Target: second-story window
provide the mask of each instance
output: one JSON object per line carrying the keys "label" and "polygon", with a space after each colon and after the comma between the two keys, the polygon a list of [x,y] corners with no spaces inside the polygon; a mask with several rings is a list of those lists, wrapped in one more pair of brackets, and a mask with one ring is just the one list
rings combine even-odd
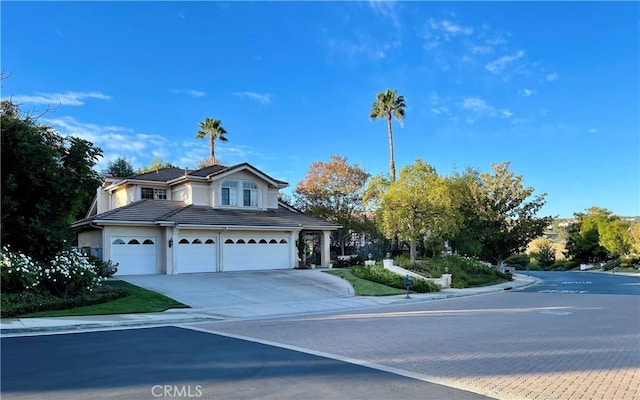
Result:
{"label": "second-story window", "polygon": [[221,204],[224,206],[249,207],[258,207],[258,185],[254,182],[232,180],[222,181],[221,190]]}
{"label": "second-story window", "polygon": [[167,196],[166,189],[150,188],[141,188],[141,198],[143,199],[162,200],[166,200]]}
{"label": "second-story window", "polygon": [[222,184],[222,205],[229,206],[237,206],[238,190],[238,181],[224,181]]}
{"label": "second-story window", "polygon": [[258,207],[258,187],[256,183],[250,182],[243,182],[243,206],[250,207]]}

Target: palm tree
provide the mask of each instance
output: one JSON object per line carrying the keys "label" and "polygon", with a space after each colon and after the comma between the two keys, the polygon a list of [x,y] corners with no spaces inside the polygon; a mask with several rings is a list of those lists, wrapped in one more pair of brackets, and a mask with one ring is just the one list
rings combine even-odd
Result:
{"label": "palm tree", "polygon": [[403,96],[396,96],[396,90],[392,91],[388,89],[384,92],[377,93],[377,99],[372,105],[370,116],[372,120],[383,118],[387,119],[390,153],[390,172],[391,182],[395,182],[395,167],[393,146],[392,117],[394,117],[399,121],[401,126],[405,116],[405,112],[406,104]]}
{"label": "palm tree", "polygon": [[199,122],[199,129],[195,138],[202,139],[209,136],[210,158],[210,162],[212,166],[216,162],[215,155],[214,146],[214,142],[216,138],[223,142],[228,140],[226,136],[227,132],[222,126],[220,120],[210,118],[206,116],[205,121]]}

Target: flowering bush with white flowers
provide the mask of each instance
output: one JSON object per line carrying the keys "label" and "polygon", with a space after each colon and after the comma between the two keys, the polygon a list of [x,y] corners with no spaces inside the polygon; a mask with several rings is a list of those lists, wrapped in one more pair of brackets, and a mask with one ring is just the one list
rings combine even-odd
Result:
{"label": "flowering bush with white flowers", "polygon": [[40,266],[28,256],[21,253],[12,251],[8,246],[4,246],[0,252],[0,288],[3,293],[16,293],[35,289],[39,284],[39,278]]}
{"label": "flowering bush with white flowers", "polygon": [[51,293],[64,299],[92,291],[96,287],[100,284],[101,279],[94,270],[93,266],[86,257],[75,251],[65,250],[57,254],[48,266],[44,267],[40,270],[39,280],[44,287],[48,289]]}

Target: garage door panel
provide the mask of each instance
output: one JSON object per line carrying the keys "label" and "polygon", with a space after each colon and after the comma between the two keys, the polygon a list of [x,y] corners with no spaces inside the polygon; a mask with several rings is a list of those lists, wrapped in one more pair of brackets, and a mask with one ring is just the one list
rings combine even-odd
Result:
{"label": "garage door panel", "polygon": [[155,237],[113,237],[111,243],[111,254],[110,258],[113,263],[118,263],[118,275],[156,274],[157,246]]}
{"label": "garage door panel", "polygon": [[202,236],[197,237],[180,237],[177,247],[177,258],[178,264],[177,273],[215,272],[217,268],[217,238]]}
{"label": "garage door panel", "polygon": [[290,268],[290,246],[289,239],[284,237],[265,237],[239,237],[226,239],[224,245],[224,263],[223,267],[224,271],[266,270],[275,269],[283,269]]}

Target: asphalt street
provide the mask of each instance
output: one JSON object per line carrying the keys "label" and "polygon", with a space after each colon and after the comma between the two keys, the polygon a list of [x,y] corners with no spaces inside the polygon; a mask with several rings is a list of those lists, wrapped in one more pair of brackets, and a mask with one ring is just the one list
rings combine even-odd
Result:
{"label": "asphalt street", "polygon": [[241,399],[508,399],[599,399],[640,400],[640,300],[637,277],[580,272],[535,273],[541,284],[526,289],[424,302],[413,302],[384,307],[273,318],[219,321],[174,327],[111,330],[91,332],[2,338],[0,393],[4,399],[146,399],[169,398]]}
{"label": "asphalt street", "polygon": [[543,272],[533,271],[528,274],[542,280],[538,285],[524,289],[525,292],[548,293],[585,294],[607,294],[630,295],[640,295],[640,276],[633,276],[617,274],[611,274],[584,272]]}
{"label": "asphalt street", "polygon": [[1,393],[3,399],[146,399],[169,398],[235,399],[408,399],[484,399],[484,396],[337,360],[253,342],[176,327],[161,327],[71,334],[2,338]]}

